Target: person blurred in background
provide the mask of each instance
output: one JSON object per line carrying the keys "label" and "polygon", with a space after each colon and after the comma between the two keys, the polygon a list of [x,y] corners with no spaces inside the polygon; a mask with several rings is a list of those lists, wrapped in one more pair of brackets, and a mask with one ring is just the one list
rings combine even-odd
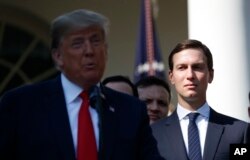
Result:
{"label": "person blurred in background", "polygon": [[147,107],[147,111],[150,119],[150,124],[152,124],[158,120],[163,118],[167,116],[168,114],[170,104],[171,100],[171,91],[169,86],[167,82],[157,77],[153,76],[149,76],[141,79],[135,84],[137,88],[139,96],[139,99],[146,103]]}
{"label": "person blurred in background", "polygon": [[138,97],[138,92],[135,86],[130,80],[128,77],[120,75],[113,75],[115,76],[110,76],[105,78],[102,82],[103,85],[110,88],[115,90],[121,92],[137,97]]}

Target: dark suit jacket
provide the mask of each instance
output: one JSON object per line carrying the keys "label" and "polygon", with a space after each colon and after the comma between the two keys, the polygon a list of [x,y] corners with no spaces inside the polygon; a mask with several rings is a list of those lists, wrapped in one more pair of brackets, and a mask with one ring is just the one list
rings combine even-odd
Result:
{"label": "dark suit jacket", "polygon": [[[210,111],[210,115],[205,143],[204,153],[203,160],[218,160],[229,159],[230,144],[245,143],[250,143],[250,126],[245,122],[236,119],[231,117],[226,116],[216,112],[212,108]],[[161,120],[152,125],[153,133],[158,143],[159,152],[165,159],[170,160],[188,160],[188,154],[187,154],[182,134],[178,116],[176,110],[172,115]]]}
{"label": "dark suit jacket", "polygon": [[[2,98],[0,102],[0,160],[76,160],[71,131],[63,92],[60,78],[35,85],[25,86],[6,93]],[[103,107],[103,116],[102,131],[103,143],[101,147],[103,155],[98,159],[107,160],[162,160],[157,149],[156,142],[153,137],[148,118],[145,105],[135,98],[106,88],[105,89],[105,99],[106,103]]]}

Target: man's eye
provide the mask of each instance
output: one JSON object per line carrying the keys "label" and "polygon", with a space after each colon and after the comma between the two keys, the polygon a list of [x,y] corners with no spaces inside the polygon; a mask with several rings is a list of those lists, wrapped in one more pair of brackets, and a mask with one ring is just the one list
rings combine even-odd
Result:
{"label": "man's eye", "polygon": [[95,36],[91,38],[91,42],[94,46],[98,46],[102,44],[103,42],[103,38],[100,36]]}
{"label": "man's eye", "polygon": [[200,70],[204,68],[202,65],[196,65],[192,68]]}
{"label": "man's eye", "polygon": [[96,39],[92,41],[92,43],[94,46],[98,46],[102,44],[102,41],[100,39]]}
{"label": "man's eye", "polygon": [[73,48],[80,48],[82,46],[82,42],[73,42],[72,45]]}
{"label": "man's eye", "polygon": [[179,70],[183,70],[187,67],[183,66],[178,66],[177,69]]}
{"label": "man's eye", "polygon": [[158,104],[163,107],[167,107],[167,102],[162,101],[158,101]]}
{"label": "man's eye", "polygon": [[144,103],[149,104],[152,102],[150,99],[145,99],[147,100],[143,100]]}

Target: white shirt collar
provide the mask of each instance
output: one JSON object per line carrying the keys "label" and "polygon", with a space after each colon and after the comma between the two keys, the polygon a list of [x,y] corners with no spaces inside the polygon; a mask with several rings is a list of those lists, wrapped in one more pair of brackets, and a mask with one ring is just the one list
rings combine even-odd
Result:
{"label": "white shirt collar", "polygon": [[[207,102],[205,102],[196,112],[200,113],[200,115],[208,119],[209,117],[210,112],[210,108]],[[187,115],[193,111],[187,110],[187,109],[183,107],[178,103],[177,108],[177,112],[179,119],[180,120],[186,118]]]}
{"label": "white shirt collar", "polygon": [[[64,94],[67,105],[68,104],[72,102],[77,98],[78,98],[80,94],[84,89],[72,82],[68,79],[67,78],[64,74],[61,74],[61,80]],[[100,85],[99,83],[95,86],[99,87]]]}
{"label": "white shirt collar", "polygon": [[79,95],[82,91],[83,89],[79,86],[75,84],[66,78],[64,74],[61,74],[61,80],[63,89],[66,102],[68,104],[74,101]]}

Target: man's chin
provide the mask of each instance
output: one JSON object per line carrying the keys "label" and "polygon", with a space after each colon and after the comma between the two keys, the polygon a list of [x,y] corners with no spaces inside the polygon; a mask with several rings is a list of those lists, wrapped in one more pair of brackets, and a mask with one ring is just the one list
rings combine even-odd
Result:
{"label": "man's chin", "polygon": [[197,97],[197,92],[194,92],[192,91],[186,94],[188,95],[186,97],[192,98],[193,97]]}
{"label": "man's chin", "polygon": [[186,95],[185,98],[186,100],[191,102],[192,101],[197,101],[198,96],[197,93],[190,93]]}
{"label": "man's chin", "polygon": [[101,81],[101,76],[97,75],[90,75],[86,77],[85,80],[86,81],[90,82],[89,83],[94,85],[95,84],[96,84]]}

